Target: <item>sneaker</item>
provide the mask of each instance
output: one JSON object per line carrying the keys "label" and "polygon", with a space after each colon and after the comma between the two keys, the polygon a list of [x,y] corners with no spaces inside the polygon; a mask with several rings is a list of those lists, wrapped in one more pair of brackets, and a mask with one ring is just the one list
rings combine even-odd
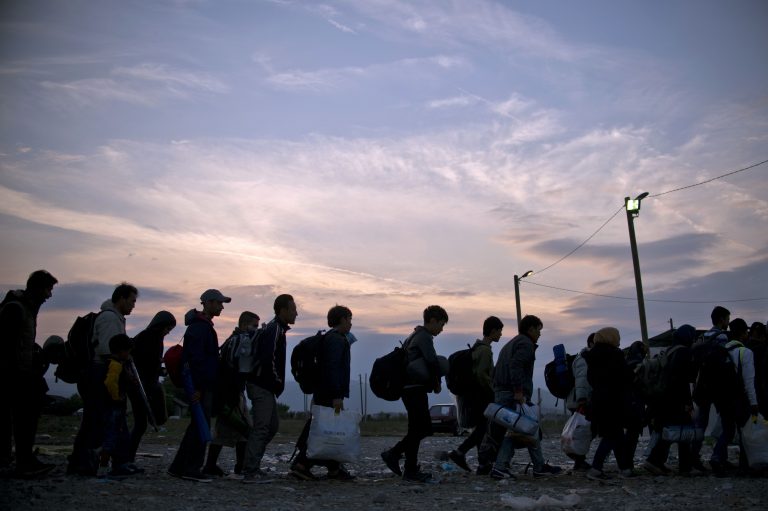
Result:
{"label": "sneaker", "polygon": [[533,469],[533,477],[538,478],[552,476],[560,475],[563,471],[561,467],[556,466],[552,466],[545,463],[540,470]]}
{"label": "sneaker", "polygon": [[55,468],[55,464],[44,463],[36,459],[35,459],[27,465],[21,466],[17,466],[15,472],[16,477],[29,478],[39,477],[46,474]]}
{"label": "sneaker", "polygon": [[407,482],[416,483],[428,483],[432,482],[432,474],[427,472],[422,472],[417,468],[416,470],[412,471],[405,470],[402,476],[403,481]]}
{"label": "sneaker", "polygon": [[516,480],[516,476],[511,473],[509,469],[498,469],[493,467],[490,472],[490,477],[495,480],[500,480],[507,479]]}
{"label": "sneaker", "polygon": [[493,466],[491,465],[479,465],[477,469],[476,470],[476,475],[483,476],[488,475],[491,473]]}
{"label": "sneaker", "polygon": [[217,464],[212,467],[204,467],[202,471],[203,474],[208,476],[215,477],[222,477],[226,475],[225,471],[218,466]]}
{"label": "sneaker", "polygon": [[129,467],[127,463],[112,468],[107,474],[108,477],[120,477],[134,475],[135,473]]}
{"label": "sneaker", "polygon": [[188,472],[184,473],[176,472],[169,469],[168,472],[169,475],[185,480],[203,483],[209,483],[213,480],[205,476],[199,471]]}
{"label": "sneaker", "polygon": [[590,468],[587,472],[586,477],[591,480],[600,481],[606,481],[612,478],[606,474],[602,471],[594,468]]}
{"label": "sneaker", "polygon": [[709,462],[712,472],[715,477],[726,477],[727,470],[725,465],[715,460],[711,460]]}
{"label": "sneaker", "polygon": [[381,457],[384,462],[389,469],[394,473],[399,476],[403,476],[403,473],[400,467],[400,457],[394,454],[390,449],[381,453]]}
{"label": "sneaker", "polygon": [[591,464],[585,461],[577,461],[579,462],[575,462],[573,468],[572,467],[572,472],[586,472],[591,468]]}
{"label": "sneaker", "polygon": [[290,474],[299,479],[307,481],[316,481],[318,478],[312,473],[310,468],[298,463],[293,463],[290,468]]}
{"label": "sneaker", "polygon": [[646,460],[641,467],[651,474],[657,476],[664,476],[669,474],[670,470],[666,467],[662,465],[662,466],[655,464],[648,460]]}
{"label": "sneaker", "polygon": [[453,450],[448,453],[448,457],[452,462],[465,471],[470,472],[471,470],[466,461],[466,458],[464,454],[462,454],[455,450]]}
{"label": "sneaker", "polygon": [[623,469],[625,470],[620,470],[619,474],[619,478],[622,479],[627,479],[634,478],[638,476],[637,471],[636,473],[634,469]]}
{"label": "sneaker", "polygon": [[331,480],[346,481],[352,481],[356,479],[356,476],[353,475],[342,466],[340,466],[337,470],[333,472],[329,471],[327,478]]}
{"label": "sneaker", "polygon": [[237,473],[230,473],[225,476],[226,479],[241,481],[245,480],[244,479],[244,475]]}
{"label": "sneaker", "polygon": [[700,459],[697,459],[692,463],[691,468],[696,470],[704,474],[708,473],[709,471]]}
{"label": "sneaker", "polygon": [[260,469],[257,469],[256,471],[243,475],[242,483],[246,484],[267,484],[273,482],[273,479]]}
{"label": "sneaker", "polygon": [[139,474],[143,474],[145,471],[143,468],[139,467],[133,463],[127,463],[124,467],[132,473],[131,475]]}

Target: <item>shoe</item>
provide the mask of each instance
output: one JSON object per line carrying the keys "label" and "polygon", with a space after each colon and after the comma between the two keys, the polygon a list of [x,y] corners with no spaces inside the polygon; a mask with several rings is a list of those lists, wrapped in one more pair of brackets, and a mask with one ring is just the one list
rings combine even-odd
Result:
{"label": "shoe", "polygon": [[712,472],[714,476],[719,478],[726,477],[727,470],[725,465],[715,460],[710,460],[709,462]]}
{"label": "shoe", "polygon": [[244,475],[242,481],[245,484],[267,484],[273,482],[273,479],[260,469],[258,469],[255,471]]}
{"label": "shoe", "polygon": [[534,469],[532,473],[534,478],[539,478],[551,476],[555,476],[560,474],[563,472],[562,468],[556,466],[552,466],[545,463],[540,470]]}
{"label": "shoe", "polygon": [[479,465],[477,469],[476,470],[476,475],[484,476],[490,474],[492,470],[493,466],[494,465]]}
{"label": "shoe", "polygon": [[702,461],[698,459],[692,463],[691,468],[696,470],[704,474],[708,473],[709,471],[704,465]]}
{"label": "shoe", "polygon": [[602,471],[594,468],[590,468],[587,472],[586,477],[591,480],[600,481],[604,481],[611,480],[611,477],[606,474]]}
{"label": "shoe", "polygon": [[402,477],[403,481],[407,482],[418,483],[428,483],[432,481],[432,473],[422,472],[418,469],[411,471],[405,470]]}
{"label": "shoe", "polygon": [[130,476],[135,474],[136,472],[132,471],[129,467],[127,463],[112,468],[107,474],[108,477],[117,477]]}
{"label": "shoe", "polygon": [[298,463],[294,463],[290,468],[290,474],[299,479],[307,481],[316,481],[318,478],[312,473],[310,468]]}
{"label": "shoe", "polygon": [[230,473],[225,476],[226,480],[227,479],[242,481],[244,480],[244,476],[242,474],[234,473]]}
{"label": "shoe", "polygon": [[139,467],[133,463],[127,463],[126,465],[125,463],[125,468],[131,472],[131,475],[142,474],[146,471],[143,468]]}
{"label": "shoe", "polygon": [[591,467],[591,466],[588,462],[584,461],[585,462],[576,462],[573,467],[572,470],[574,472],[587,472]]}
{"label": "shoe", "polygon": [[619,474],[619,478],[622,479],[627,479],[634,478],[638,476],[637,471],[636,473],[634,469],[623,469],[625,470],[620,470]]}
{"label": "shoe", "polygon": [[331,480],[346,481],[352,481],[356,479],[356,476],[353,475],[342,466],[340,466],[336,471],[328,473],[327,478]]}
{"label": "shoe", "polygon": [[43,463],[36,459],[26,465],[16,467],[15,473],[16,477],[29,478],[39,477],[46,474],[55,468],[54,464]]}
{"label": "shoe", "polygon": [[515,480],[517,479],[515,475],[511,473],[509,469],[498,469],[493,467],[490,472],[490,477],[495,480],[501,480],[508,479]]}
{"label": "shoe", "polygon": [[642,468],[644,469],[652,475],[659,476],[665,476],[669,474],[670,470],[666,467],[662,465],[658,465],[647,460],[643,463]]}
{"label": "shoe", "polygon": [[184,473],[176,472],[169,469],[167,473],[173,477],[179,478],[185,480],[203,483],[209,483],[213,480],[205,476],[199,471],[188,472]]}
{"label": "shoe", "polygon": [[464,454],[462,454],[455,450],[453,450],[448,453],[448,458],[455,464],[462,469],[468,472],[472,472],[466,461],[466,458]]}
{"label": "shoe", "polygon": [[403,473],[400,467],[400,462],[399,464],[400,457],[395,455],[390,449],[381,453],[381,457],[384,462],[389,469],[394,473],[399,476],[403,476]]}
{"label": "shoe", "polygon": [[215,477],[222,477],[226,475],[225,471],[218,466],[217,464],[212,467],[204,467],[202,471],[203,474],[208,476]]}

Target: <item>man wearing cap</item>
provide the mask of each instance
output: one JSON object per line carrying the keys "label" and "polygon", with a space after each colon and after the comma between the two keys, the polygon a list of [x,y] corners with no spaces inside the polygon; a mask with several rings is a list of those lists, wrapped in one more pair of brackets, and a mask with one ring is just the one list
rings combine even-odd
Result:
{"label": "man wearing cap", "polygon": [[[226,303],[231,302],[231,298],[223,295],[218,289],[208,289],[201,296],[202,311],[190,310],[185,316],[186,331],[184,335],[182,361],[189,369],[194,390],[190,398],[193,403],[199,403],[204,413],[206,422],[210,425],[213,397],[218,368],[218,339],[212,320],[220,315]],[[202,482],[211,481],[201,473],[204,461],[206,445],[202,440],[195,420],[191,420],[174,459],[168,471],[170,475],[184,479]]]}
{"label": "man wearing cap", "polygon": [[33,451],[35,436],[44,396],[48,389],[43,376],[47,367],[41,348],[35,341],[38,311],[44,302],[50,298],[57,279],[45,270],[37,270],[29,276],[25,290],[13,290],[8,292],[0,307],[0,377],[6,400],[3,406],[2,425],[2,459],[3,469],[10,464],[11,434],[15,440],[16,450],[16,474],[23,477],[39,476],[51,470],[54,466],[39,461]]}

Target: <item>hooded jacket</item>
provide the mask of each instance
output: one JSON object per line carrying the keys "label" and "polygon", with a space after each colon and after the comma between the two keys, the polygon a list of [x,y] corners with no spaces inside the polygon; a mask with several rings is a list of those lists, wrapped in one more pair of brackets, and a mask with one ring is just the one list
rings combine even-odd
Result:
{"label": "hooded jacket", "polygon": [[531,398],[533,391],[533,369],[535,361],[535,352],[538,346],[527,335],[519,334],[508,342],[501,350],[496,364],[493,381],[495,392],[505,391],[510,392],[522,392],[527,399]]}
{"label": "hooded jacket", "polygon": [[346,336],[334,329],[332,329],[325,334],[322,343],[319,360],[320,378],[318,386],[314,395],[316,399],[324,401],[349,397],[350,367],[351,355],[350,344]]}
{"label": "hooded jacket", "polygon": [[183,349],[182,362],[189,365],[195,389],[201,392],[214,390],[218,372],[218,338],[212,321],[196,310],[192,309],[186,313],[185,318],[186,329],[183,340]]}
{"label": "hooded jacket", "polygon": [[126,333],[125,325],[126,323],[125,317],[115,308],[115,304],[109,299],[103,302],[100,309],[100,312],[94,322],[93,340],[95,344],[94,351],[94,361],[101,362],[105,360],[110,356],[109,340],[116,335]]}
{"label": "hooded jacket", "polygon": [[164,331],[167,327],[176,325],[175,317],[169,312],[165,311],[160,311],[153,318],[147,328],[138,334],[134,339],[134,347],[132,351],[133,360],[142,382],[145,387],[149,384],[157,382],[160,375],[162,363],[162,357],[164,350],[163,342],[164,338]]}
{"label": "hooded jacket", "polygon": [[44,364],[41,348],[35,343],[37,315],[41,304],[34,302],[26,291],[20,290],[14,290],[8,292],[0,305],[0,347],[2,347],[2,370],[7,373],[2,376],[25,374],[32,376],[42,376],[41,369]]}

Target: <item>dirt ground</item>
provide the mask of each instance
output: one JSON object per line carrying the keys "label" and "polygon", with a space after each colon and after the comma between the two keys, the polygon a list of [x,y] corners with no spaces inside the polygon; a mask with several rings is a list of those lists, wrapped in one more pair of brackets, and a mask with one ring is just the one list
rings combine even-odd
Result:
{"label": "dirt ground", "polygon": [[[460,438],[440,435],[424,440],[421,451],[422,467],[432,471],[438,482],[424,485],[406,484],[388,472],[378,454],[398,440],[394,437],[363,437],[361,462],[348,467],[358,476],[355,482],[318,481],[305,483],[288,476],[288,460],[293,450],[293,438],[278,436],[269,448],[263,466],[276,477],[271,484],[247,485],[235,480],[223,478],[210,483],[196,483],[172,478],[165,472],[177,447],[153,443],[142,445],[138,463],[147,470],[145,474],[119,480],[65,476],[65,458],[71,447],[63,445],[40,446],[40,459],[58,464],[51,474],[39,480],[0,479],[0,510],[58,510],[103,511],[109,509],[211,511],[251,509],[263,511],[284,511],[329,509],[350,510],[396,510],[513,509],[510,497],[527,497],[534,500],[547,496],[562,500],[578,509],[601,510],[687,509],[694,510],[768,510],[768,479],[696,477],[654,477],[644,473],[633,479],[598,483],[587,480],[582,473],[534,480],[530,474],[522,474],[529,459],[527,451],[516,451],[513,469],[520,474],[515,482],[496,482],[489,478],[466,473],[441,459],[441,454],[459,444]],[[544,440],[545,458],[552,464],[569,467],[568,459],[560,452],[559,440],[555,437]],[[233,450],[225,448],[219,463],[226,470],[233,470]],[[635,458],[640,461],[645,444],[642,438]],[[468,457],[471,467],[477,464],[473,452]],[[614,461],[608,461],[606,471],[615,470]],[[314,471],[321,476],[325,469],[317,467]]]}

